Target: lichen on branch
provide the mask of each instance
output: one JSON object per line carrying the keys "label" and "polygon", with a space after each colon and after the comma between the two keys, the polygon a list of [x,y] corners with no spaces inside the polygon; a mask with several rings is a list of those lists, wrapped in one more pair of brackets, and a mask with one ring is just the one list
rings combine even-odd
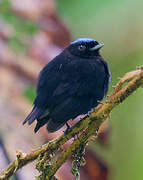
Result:
{"label": "lichen on branch", "polygon": [[[97,135],[98,130],[102,122],[106,120],[109,116],[113,108],[114,108],[123,101],[136,90],[143,85],[143,68],[139,68],[139,69],[128,73],[122,78],[120,78],[120,80],[116,86],[115,86],[113,91],[109,97],[108,95],[107,101],[103,103],[100,103],[97,107],[90,115],[85,117],[75,124],[70,130],[63,134],[59,137],[42,146],[35,150],[27,154],[22,153],[21,151],[17,151],[16,155],[16,159],[6,168],[0,173],[0,180],[5,180],[12,176],[16,171],[25,165],[37,159],[42,154],[48,154],[48,156],[53,155],[54,157],[52,161],[51,162],[51,158],[49,158],[50,163],[50,167],[46,171],[46,179],[52,179],[54,176],[57,170],[61,167],[63,163],[73,155],[75,151],[80,145],[84,143],[85,144],[89,141],[91,136],[93,135]],[[77,134],[79,138],[75,138],[73,142],[68,146],[69,147],[57,155],[56,153],[64,143],[65,143],[72,138],[76,136]]]}

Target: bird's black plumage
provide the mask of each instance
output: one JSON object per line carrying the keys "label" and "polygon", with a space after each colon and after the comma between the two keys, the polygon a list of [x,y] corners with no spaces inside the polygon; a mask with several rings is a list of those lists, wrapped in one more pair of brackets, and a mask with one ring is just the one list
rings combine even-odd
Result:
{"label": "bird's black plumage", "polygon": [[104,44],[99,44],[96,40],[84,38],[81,38],[71,43],[62,53],[57,56],[44,67],[40,73],[38,82],[37,87],[37,94],[32,111],[26,118],[23,123],[24,124],[28,121],[29,124],[33,123],[34,120],[37,119],[37,124],[35,128],[36,133],[43,125],[47,124],[47,128],[48,132],[53,132],[61,128],[69,119],[75,119],[78,115],[85,114],[92,109],[96,107],[99,101],[103,99],[107,92],[110,79],[110,70],[107,63],[104,61],[99,52],[99,50]]}

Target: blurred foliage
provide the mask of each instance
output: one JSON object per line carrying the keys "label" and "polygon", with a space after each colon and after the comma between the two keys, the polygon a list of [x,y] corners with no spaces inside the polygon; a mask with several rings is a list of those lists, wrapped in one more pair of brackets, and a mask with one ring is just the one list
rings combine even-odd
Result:
{"label": "blurred foliage", "polygon": [[22,22],[21,19],[21,18],[14,13],[13,13],[11,9],[11,5],[9,1],[10,0],[2,0],[0,3],[0,15],[4,20],[13,25],[18,32],[23,33],[33,34],[33,33],[37,32],[37,30],[38,26],[34,22],[27,19],[24,19],[24,17]]}
{"label": "blurred foliage", "polygon": [[[143,37],[143,24],[142,20],[143,16],[142,5],[143,7],[143,1],[137,0],[114,1],[112,0],[106,1],[90,0],[92,1],[81,0],[77,1],[73,0],[74,1],[59,0],[58,3],[58,8],[63,17],[65,21],[70,27],[75,37],[84,37],[84,36],[96,38],[96,39],[105,43],[105,46],[102,53],[105,58],[108,61],[111,68],[112,78],[112,82],[110,88],[111,92],[111,86],[117,82],[117,78],[123,76],[127,72],[143,64],[143,43],[142,39]],[[143,89],[139,89],[137,93],[133,94],[130,98],[121,105],[114,110],[110,121],[112,128],[112,133],[111,140],[112,148],[109,154],[110,158],[111,169],[110,179],[117,180],[126,179],[135,180],[143,179],[143,173],[142,169],[143,165],[143,143],[142,139],[143,135],[143,113],[142,109],[143,105],[143,95],[142,91]]]}
{"label": "blurred foliage", "polygon": [[26,90],[25,88],[25,92],[24,90],[23,94],[31,103],[33,103],[36,93],[35,95],[35,87],[31,86],[29,86],[29,88],[28,86]]}
{"label": "blurred foliage", "polygon": [[32,35],[38,31],[38,27],[37,24],[32,21],[25,19],[21,20],[21,18],[14,13],[13,13],[11,9],[11,5],[9,0],[4,0],[0,1],[0,19],[1,19],[6,22],[10,24],[11,24],[14,29],[14,33],[12,37],[9,40],[8,38],[8,43],[11,48],[18,52],[19,50],[21,51],[25,51],[27,50],[27,46],[22,42],[23,37],[26,37],[28,40],[28,37]]}
{"label": "blurred foliage", "polygon": [[[12,37],[10,37],[7,41],[10,48],[11,48],[17,52],[21,53],[22,52],[26,52],[26,51],[28,47],[26,44],[22,43],[22,39],[23,37],[30,38],[30,36],[34,35],[39,29],[38,25],[32,21],[23,18],[22,22],[21,19],[21,18],[11,11],[11,5],[9,0],[3,0],[1,1],[0,2],[0,19],[10,24],[11,24],[14,29],[14,33]],[[35,97],[35,88],[31,86],[30,86],[24,91],[23,95],[27,98],[28,98],[32,103]]]}

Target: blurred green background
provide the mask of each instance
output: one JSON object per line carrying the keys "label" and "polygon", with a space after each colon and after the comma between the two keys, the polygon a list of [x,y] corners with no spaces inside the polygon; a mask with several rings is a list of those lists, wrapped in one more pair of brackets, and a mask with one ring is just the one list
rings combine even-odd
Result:
{"label": "blurred green background", "polygon": [[[135,70],[137,66],[143,65],[143,13],[142,9],[143,5],[143,1],[139,0],[124,0],[119,1],[111,0],[106,0],[102,1],[96,0],[73,0],[69,1],[65,0],[56,0],[57,7],[60,17],[69,28],[74,39],[81,37],[88,37],[97,39],[99,42],[103,42],[105,45],[102,50],[102,54],[107,62],[109,63],[111,69],[112,79],[109,92],[112,90],[112,85],[116,84],[118,80],[117,78],[122,76],[129,71]],[[112,131],[111,136],[111,143],[112,145],[108,154],[109,158],[110,170],[109,180],[139,180],[143,179],[143,127],[143,89],[137,89],[139,90],[132,95],[122,104],[113,111],[110,121]],[[8,1],[2,1],[0,8],[0,17],[17,28],[16,35],[8,40],[9,45],[19,54],[19,50],[25,52],[27,47],[20,41],[22,35],[30,36],[38,31],[37,24],[30,21],[21,21],[18,16],[11,16],[9,9],[9,5]],[[32,101],[34,97],[33,94],[34,92],[33,87],[30,86],[22,93]]]}
{"label": "blurred green background", "polygon": [[[90,37],[95,38],[105,44],[102,53],[105,58],[108,62],[111,68],[112,80],[111,86],[117,83],[117,78],[122,76],[128,71],[134,70],[138,66],[143,65],[143,13],[142,9],[143,5],[143,1],[139,0],[124,0],[118,1],[110,0],[106,1],[92,0],[89,1],[85,0],[73,0],[71,1],[63,0],[58,1],[58,9],[65,22],[68,24],[75,38],[80,37]],[[112,129],[112,133],[111,138],[112,147],[110,152],[111,173],[109,179],[116,180],[139,180],[143,179],[143,170],[142,172],[143,164],[143,89],[140,89],[131,96],[121,105],[116,108],[113,112],[110,121]]]}

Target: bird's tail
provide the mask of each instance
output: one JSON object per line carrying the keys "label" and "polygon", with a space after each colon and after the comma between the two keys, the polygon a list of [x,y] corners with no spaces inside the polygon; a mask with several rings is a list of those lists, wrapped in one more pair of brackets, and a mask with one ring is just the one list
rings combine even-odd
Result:
{"label": "bird's tail", "polygon": [[45,116],[47,117],[41,118],[41,117],[37,119],[37,123],[35,128],[34,131],[35,133],[43,126],[47,123],[49,123],[47,122],[51,119],[49,115]]}
{"label": "bird's tail", "polygon": [[29,125],[33,123],[35,120],[36,119],[40,117],[43,112],[43,110],[39,108],[38,108],[35,106],[34,106],[31,112],[25,119],[23,122],[23,126],[28,120],[28,123]]}

